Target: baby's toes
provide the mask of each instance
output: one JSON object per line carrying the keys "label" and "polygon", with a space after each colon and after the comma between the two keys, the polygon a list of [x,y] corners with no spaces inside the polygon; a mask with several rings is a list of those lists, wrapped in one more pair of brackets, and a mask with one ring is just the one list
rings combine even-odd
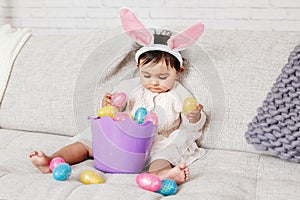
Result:
{"label": "baby's toes", "polygon": [[34,151],[30,153],[29,156],[30,158],[39,154],[38,153],[37,151]]}
{"label": "baby's toes", "polygon": [[184,171],[185,176],[185,180],[188,180],[189,178],[189,168],[185,168]]}

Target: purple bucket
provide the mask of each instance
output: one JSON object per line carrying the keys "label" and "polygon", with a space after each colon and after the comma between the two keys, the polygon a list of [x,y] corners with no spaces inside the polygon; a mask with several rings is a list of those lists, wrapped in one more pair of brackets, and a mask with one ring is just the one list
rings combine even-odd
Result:
{"label": "purple bucket", "polygon": [[156,129],[156,127],[149,121],[139,125],[129,118],[122,121],[115,121],[108,117],[105,116],[101,118],[91,119],[92,145],[95,167],[102,171],[112,173],[137,173],[141,172],[148,157],[152,144]]}

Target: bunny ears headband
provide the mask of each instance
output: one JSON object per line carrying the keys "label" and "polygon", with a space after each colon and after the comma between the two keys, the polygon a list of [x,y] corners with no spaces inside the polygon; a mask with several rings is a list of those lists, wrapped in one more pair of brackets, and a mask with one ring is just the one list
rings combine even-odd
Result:
{"label": "bunny ears headband", "polygon": [[134,12],[127,8],[121,8],[120,12],[120,16],[122,25],[125,32],[139,44],[143,46],[136,52],[135,59],[137,62],[140,55],[146,52],[151,51],[157,50],[169,53],[177,58],[181,66],[182,66],[183,61],[179,51],[183,50],[192,45],[200,36],[204,30],[204,25],[200,22],[197,23],[177,34],[173,36],[167,41],[167,45],[158,44],[154,44],[154,37],[152,33],[146,28],[136,16]]}

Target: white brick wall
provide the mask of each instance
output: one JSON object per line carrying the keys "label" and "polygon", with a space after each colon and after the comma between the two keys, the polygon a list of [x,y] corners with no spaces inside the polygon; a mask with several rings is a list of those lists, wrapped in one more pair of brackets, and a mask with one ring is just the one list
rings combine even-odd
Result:
{"label": "white brick wall", "polygon": [[9,23],[16,27],[28,27],[32,29],[35,34],[74,34],[88,31],[95,30],[99,27],[119,26],[120,22],[118,12],[119,8],[123,6],[131,7],[143,20],[146,25],[157,27],[172,24],[188,25],[192,24],[197,20],[204,22],[207,29],[255,30],[278,31],[300,31],[300,0],[0,0],[0,24]]}

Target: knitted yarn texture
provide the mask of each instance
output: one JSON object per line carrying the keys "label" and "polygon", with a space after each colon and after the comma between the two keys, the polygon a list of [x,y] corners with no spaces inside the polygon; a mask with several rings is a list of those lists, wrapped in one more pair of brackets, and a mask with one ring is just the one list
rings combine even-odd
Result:
{"label": "knitted yarn texture", "polygon": [[255,149],[264,151],[268,154],[273,155],[285,160],[300,163],[300,45],[298,45],[291,53],[288,60],[288,63],[282,68],[281,73],[268,93],[266,98],[263,102],[262,106],[257,109],[257,114],[248,125],[248,129],[245,134],[246,140],[248,143],[253,145]]}

